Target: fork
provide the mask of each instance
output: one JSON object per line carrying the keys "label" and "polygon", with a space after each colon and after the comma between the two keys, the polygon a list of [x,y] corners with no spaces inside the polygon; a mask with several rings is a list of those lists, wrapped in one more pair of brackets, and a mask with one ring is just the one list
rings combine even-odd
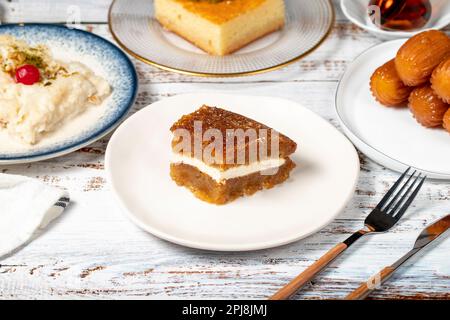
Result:
{"label": "fork", "polygon": [[273,295],[269,300],[284,300],[289,298],[293,295],[320,272],[324,269],[335,259],[354,243],[363,236],[368,234],[385,232],[391,229],[402,217],[417,195],[427,177],[420,173],[416,176],[416,170],[407,178],[411,168],[408,168],[399,178],[365,220],[364,224],[364,228],[356,232],[347,239],[334,247],[313,264]]}

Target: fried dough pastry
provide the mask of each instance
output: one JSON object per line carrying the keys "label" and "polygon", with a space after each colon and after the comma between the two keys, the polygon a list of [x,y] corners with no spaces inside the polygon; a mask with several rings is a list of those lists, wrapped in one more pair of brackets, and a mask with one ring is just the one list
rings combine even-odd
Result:
{"label": "fried dough pastry", "polygon": [[400,77],[407,86],[418,86],[427,83],[433,71],[446,57],[450,55],[450,38],[443,32],[435,30],[430,30],[418,34],[409,39],[399,50],[395,59],[396,68]]}
{"label": "fried dough pastry", "polygon": [[420,87],[413,90],[409,98],[409,107],[417,121],[422,125],[426,127],[438,127],[443,125],[444,114],[449,110],[450,105],[444,102],[437,96],[429,84],[424,86]]}
{"label": "fried dough pastry", "polygon": [[438,66],[433,72],[431,79],[432,87],[436,94],[446,103],[450,103],[450,57],[445,60],[441,62]]}
{"label": "fried dough pastry", "polygon": [[443,123],[444,130],[445,128],[450,134],[450,109],[448,109],[444,116]]}
{"label": "fried dough pastry", "polygon": [[370,88],[373,96],[382,104],[386,106],[399,107],[406,106],[410,94],[413,88],[405,85],[400,78],[396,70],[394,58],[377,69],[374,72],[370,80]]}

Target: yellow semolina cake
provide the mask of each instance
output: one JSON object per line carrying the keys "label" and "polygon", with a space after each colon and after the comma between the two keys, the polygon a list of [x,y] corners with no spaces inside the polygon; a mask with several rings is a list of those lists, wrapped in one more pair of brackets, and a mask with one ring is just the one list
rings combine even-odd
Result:
{"label": "yellow semolina cake", "polygon": [[160,24],[207,52],[214,55],[227,55],[266,35],[282,28],[285,22],[285,8],[283,0],[155,0],[155,15]]}

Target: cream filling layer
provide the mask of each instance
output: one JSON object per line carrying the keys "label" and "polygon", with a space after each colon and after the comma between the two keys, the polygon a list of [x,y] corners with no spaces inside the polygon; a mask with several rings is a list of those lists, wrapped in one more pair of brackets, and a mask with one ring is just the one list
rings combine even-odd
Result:
{"label": "cream filling layer", "polygon": [[235,167],[230,168],[226,170],[219,170],[218,168],[212,167],[206,164],[202,161],[196,158],[173,153],[171,161],[172,164],[184,164],[192,166],[196,168],[203,173],[206,174],[216,181],[219,182],[231,179],[246,176],[255,173],[263,171],[270,171],[279,168],[287,161],[282,158],[269,159],[257,162],[247,165],[243,165]]}

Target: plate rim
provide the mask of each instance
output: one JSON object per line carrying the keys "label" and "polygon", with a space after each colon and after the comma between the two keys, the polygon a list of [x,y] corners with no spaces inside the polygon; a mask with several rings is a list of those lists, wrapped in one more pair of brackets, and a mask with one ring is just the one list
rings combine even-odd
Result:
{"label": "plate rim", "polygon": [[361,166],[358,154],[356,149],[352,143],[345,135],[329,122],[308,108],[293,100],[279,97],[261,95],[239,94],[239,96],[276,99],[283,100],[296,104],[318,119],[333,129],[346,140],[353,151],[352,154],[356,172],[354,180],[349,192],[340,206],[333,215],[328,218],[326,222],[318,226],[309,232],[295,237],[284,238],[276,241],[257,242],[247,245],[212,245],[199,241],[187,240],[162,231],[140,221],[127,207],[116,187],[111,170],[111,148],[121,131],[121,127],[126,124],[129,120],[139,116],[139,114],[159,103],[166,100],[179,97],[205,94],[209,95],[214,94],[219,94],[222,96],[236,96],[231,94],[214,91],[210,92],[186,93],[156,101],[144,107],[130,117],[118,128],[109,141],[105,154],[105,168],[107,181],[111,189],[111,192],[123,215],[140,228],[158,238],[185,247],[201,250],[219,252],[244,252],[264,250],[279,247],[299,241],[308,237],[316,233],[324,228],[336,219],[345,209],[349,202],[353,199],[360,175],[361,170]]}
{"label": "plate rim", "polygon": [[177,68],[162,64],[144,57],[136,53],[127,47],[119,38],[114,31],[112,25],[112,10],[117,0],[113,0],[108,10],[108,27],[113,37],[113,38],[122,49],[129,54],[140,61],[163,70],[185,75],[209,78],[226,78],[248,76],[260,74],[276,70],[283,68],[300,60],[310,54],[323,44],[332,32],[336,17],[335,9],[332,3],[332,0],[326,0],[331,13],[328,23],[328,29],[317,44],[307,51],[297,57],[276,65],[251,71],[236,72],[230,73],[218,73],[200,72]]}
{"label": "plate rim", "polygon": [[139,82],[136,67],[128,56],[116,45],[112,42],[96,34],[80,29],[74,28],[70,28],[64,25],[48,23],[31,23],[8,23],[0,24],[0,29],[11,27],[35,27],[52,28],[70,31],[94,38],[105,43],[110,47],[117,51],[124,59],[127,63],[128,68],[131,72],[133,87],[133,91],[127,107],[123,111],[108,127],[94,135],[73,143],[67,146],[41,153],[31,156],[24,155],[7,158],[0,158],[0,165],[9,165],[31,163],[46,160],[63,156],[71,153],[87,146],[97,141],[110,133],[119,126],[126,117],[136,101],[139,88]]}
{"label": "plate rim", "polygon": [[[335,94],[335,98],[334,109],[338,120],[345,134],[358,148],[364,154],[375,162],[384,167],[399,173],[403,172],[406,168],[411,167],[429,175],[432,179],[443,180],[450,180],[450,174],[445,174],[424,169],[406,164],[388,155],[372,146],[357,135],[344,120],[339,111],[340,107],[345,108],[340,101],[339,96],[342,89],[343,80],[349,73],[351,68],[357,60],[379,47],[392,45],[395,42],[401,43],[406,41],[410,38],[402,38],[383,42],[374,45],[368,48],[356,56],[351,63],[347,66],[345,71],[340,78],[338,84]],[[378,158],[365,150],[366,148],[372,151],[373,153],[378,155]],[[378,159],[380,158],[384,159],[383,161]],[[397,166],[393,165],[392,163],[399,165]]]}

